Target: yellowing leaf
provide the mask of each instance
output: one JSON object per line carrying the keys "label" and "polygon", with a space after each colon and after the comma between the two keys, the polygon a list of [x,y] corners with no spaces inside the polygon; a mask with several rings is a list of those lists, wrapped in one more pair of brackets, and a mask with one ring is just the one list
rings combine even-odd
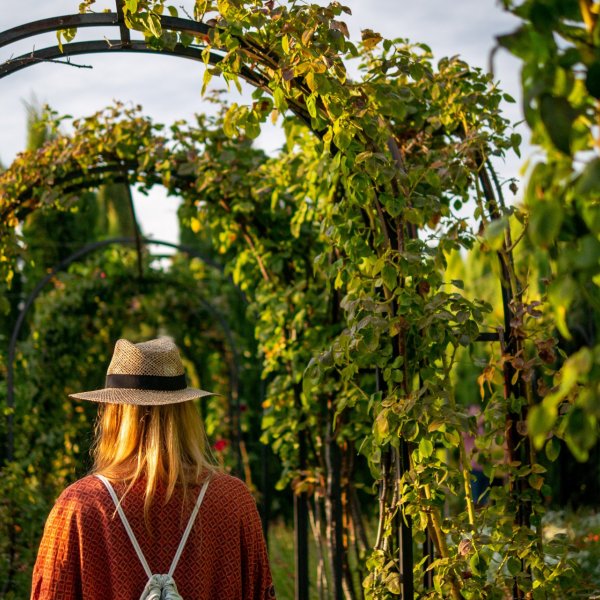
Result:
{"label": "yellowing leaf", "polygon": [[380,34],[375,32],[370,29],[365,29],[361,31],[362,41],[364,46],[367,51],[375,47],[383,38]]}

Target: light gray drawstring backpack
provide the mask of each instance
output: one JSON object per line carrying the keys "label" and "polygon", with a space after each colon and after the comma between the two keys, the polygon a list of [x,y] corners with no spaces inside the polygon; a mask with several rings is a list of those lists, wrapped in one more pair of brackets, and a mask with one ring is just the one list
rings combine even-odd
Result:
{"label": "light gray drawstring backpack", "polygon": [[148,577],[148,581],[141,595],[139,600],[183,600],[179,594],[173,576],[174,572],[190,533],[204,497],[210,479],[206,480],[199,494],[194,508],[191,514],[185,530],[167,574],[153,574],[150,568],[120,504],[117,496],[110,482],[103,475],[96,475],[103,483],[107,489],[117,509],[122,522],[143,567]]}

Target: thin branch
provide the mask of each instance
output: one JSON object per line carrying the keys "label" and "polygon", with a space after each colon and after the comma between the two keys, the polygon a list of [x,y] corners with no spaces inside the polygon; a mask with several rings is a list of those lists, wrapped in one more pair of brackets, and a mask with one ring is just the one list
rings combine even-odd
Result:
{"label": "thin branch", "polygon": [[[61,64],[63,65],[81,69],[93,69],[92,65],[79,64],[71,62],[70,57],[65,60],[51,59],[44,59],[35,57],[32,51],[31,61],[43,63],[50,63]],[[11,62],[10,59],[3,64],[7,64]]]}

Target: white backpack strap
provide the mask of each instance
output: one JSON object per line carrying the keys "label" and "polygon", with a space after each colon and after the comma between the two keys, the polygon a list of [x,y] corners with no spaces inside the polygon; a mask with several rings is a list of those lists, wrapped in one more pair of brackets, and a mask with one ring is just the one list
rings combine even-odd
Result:
{"label": "white backpack strap", "polygon": [[135,536],[127,519],[116,494],[108,479],[102,475],[96,473],[96,477],[101,480],[107,489],[116,507],[122,522],[133,546],[146,573],[148,578],[152,577],[152,573]]}
{"label": "white backpack strap", "polygon": [[201,505],[209,483],[210,477],[207,478],[200,492],[194,508],[192,512],[173,560],[170,568],[167,574],[172,577],[191,531],[195,521],[196,517]]}

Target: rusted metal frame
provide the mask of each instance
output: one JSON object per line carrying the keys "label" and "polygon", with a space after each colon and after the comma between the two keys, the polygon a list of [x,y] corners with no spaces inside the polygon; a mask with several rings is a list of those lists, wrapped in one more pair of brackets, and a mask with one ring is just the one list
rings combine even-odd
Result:
{"label": "rusted metal frame", "polygon": [[[399,538],[400,562],[402,566],[402,574],[403,578],[402,583],[403,599],[410,600],[414,599],[414,576],[413,572],[414,568],[413,543],[412,530],[412,518],[401,511],[400,516]],[[403,438],[400,439],[399,455],[396,462],[397,466],[397,476],[399,482],[404,473],[410,471],[409,443]]]}
{"label": "rusted metal frame", "polygon": [[481,332],[474,341],[477,342],[500,342],[501,338],[498,332]]}
{"label": "rusted metal frame", "polygon": [[[124,23],[124,16],[122,12],[122,0],[117,0],[117,13],[93,13],[66,15],[44,19],[13,28],[0,33],[0,47],[41,34],[55,32],[63,29],[84,27],[117,26],[121,29],[121,46],[129,46],[131,41],[129,30]],[[184,18],[161,15],[160,20],[162,29],[188,34],[193,37],[207,36],[214,28],[202,22]],[[268,78],[244,66],[240,75],[255,85],[268,89]],[[249,50],[253,47],[252,42],[243,37],[237,37],[243,47]],[[264,58],[275,61],[279,59],[266,49],[258,48],[264,54]],[[65,51],[78,42],[62,45]],[[211,52],[211,56],[222,58],[219,54]],[[209,60],[210,64],[216,65],[218,61]],[[205,46],[199,45],[192,47],[204,49]],[[166,48],[159,51],[152,49],[158,52],[165,52]],[[224,52],[226,50],[216,49]]]}
{"label": "rusted metal frame", "polygon": [[329,518],[328,526],[329,530],[327,537],[330,545],[330,567],[333,583],[333,600],[343,600],[344,596],[343,581],[344,577],[345,551],[343,544],[343,510],[341,494],[342,490],[341,474],[342,470],[342,451],[336,438],[337,423],[334,423],[332,418],[335,413],[333,398],[329,397],[327,401],[327,431],[325,443],[325,458],[327,466],[327,498]]}

